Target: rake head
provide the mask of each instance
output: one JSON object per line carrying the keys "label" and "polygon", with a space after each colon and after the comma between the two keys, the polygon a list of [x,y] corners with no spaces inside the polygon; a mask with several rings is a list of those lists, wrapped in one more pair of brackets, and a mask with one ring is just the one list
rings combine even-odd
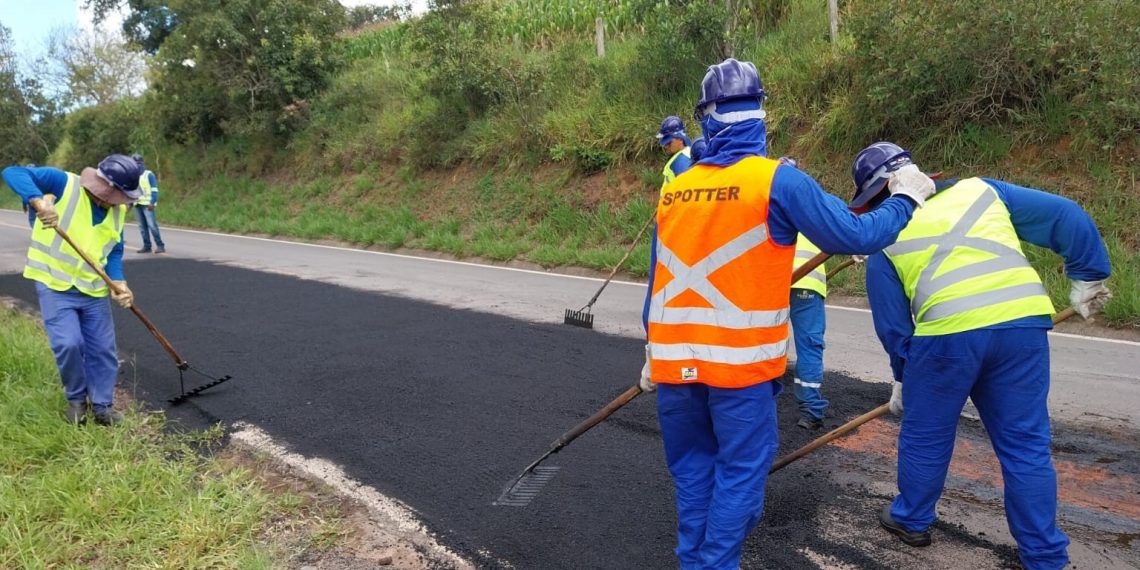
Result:
{"label": "rake head", "polygon": [[561,467],[555,466],[544,466],[534,468],[526,473],[517,481],[505,490],[499,498],[492,503],[495,506],[525,507],[538,495],[541,490],[554,476]]}
{"label": "rake head", "polygon": [[[179,377],[180,389],[180,394],[168,399],[167,402],[173,406],[178,405],[208,389],[232,379],[230,375],[215,378],[207,375],[187,365],[184,367],[180,367]],[[210,379],[210,381],[188,390],[185,389],[183,374],[187,369],[205,377]]]}
{"label": "rake head", "polygon": [[564,324],[581,327],[582,328],[592,329],[594,317],[589,311],[589,309],[575,311],[571,309],[566,309],[564,320]]}

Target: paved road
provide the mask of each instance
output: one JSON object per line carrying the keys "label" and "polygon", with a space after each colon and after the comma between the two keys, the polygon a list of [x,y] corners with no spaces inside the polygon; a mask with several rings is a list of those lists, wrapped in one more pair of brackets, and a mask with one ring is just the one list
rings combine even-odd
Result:
{"label": "paved road", "polygon": [[[167,230],[170,257],[128,255],[128,276],[142,306],[191,362],[236,379],[170,414],[189,425],[243,421],[258,425],[299,453],[333,459],[355,478],[411,505],[444,542],[484,568],[670,568],[673,516],[651,398],[642,398],[548,462],[563,469],[530,506],[519,509],[490,506],[505,484],[557,436],[631,384],[640,366],[636,308],[644,286],[618,284],[604,295],[597,311],[601,334],[559,325],[562,309],[590,298],[597,281],[387,255]],[[995,499],[994,466],[971,458],[954,470],[933,549],[906,550],[873,527],[872,511],[891,495],[893,422],[878,422],[880,426],[794,465],[772,479],[762,531],[752,534],[746,549],[746,568],[1006,567],[1014,557]],[[1074,421],[1059,429],[1058,461],[1069,473],[1062,476],[1063,521],[1074,538],[1074,556],[1087,567],[1127,568],[1140,558],[1129,537],[1140,531],[1134,428],[1138,346],[1063,337],[1054,339],[1055,357],[1076,369],[1075,352],[1097,350],[1098,383],[1118,382],[1110,415],[1117,439],[1105,439]],[[120,312],[120,350],[133,359],[127,383],[142,397],[156,402],[171,394],[175,375],[169,362],[137,322]],[[882,374],[864,312],[833,310],[828,360],[858,375]],[[0,293],[31,299],[32,289],[17,275],[28,232],[17,214],[0,213]],[[827,380],[841,422],[886,399],[886,386],[832,373]],[[794,428],[791,398],[781,398],[783,452],[804,443],[809,436]],[[1076,400],[1057,406],[1067,417],[1088,422],[1096,418]],[[958,449],[985,450],[982,433],[966,428]],[[1056,385],[1081,382],[1058,361]]]}
{"label": "paved road", "polygon": [[[199,259],[415,299],[456,308],[492,313],[539,323],[560,323],[565,308],[581,308],[599,286],[600,279],[397,255],[386,253],[170,229],[171,257]],[[1055,334],[1051,340],[1053,376],[1050,403],[1054,418],[1115,429],[1125,426],[1140,430],[1140,343]],[[868,310],[831,306],[828,312],[827,367],[869,381],[886,381],[891,377],[886,358],[873,332]],[[640,317],[645,285],[616,281],[607,288],[595,306],[596,330],[624,337],[643,338]],[[17,271],[22,265],[27,230],[22,213],[0,210],[0,271]],[[127,241],[138,243],[137,230],[128,225]],[[150,259],[132,252],[126,258],[131,262]]]}

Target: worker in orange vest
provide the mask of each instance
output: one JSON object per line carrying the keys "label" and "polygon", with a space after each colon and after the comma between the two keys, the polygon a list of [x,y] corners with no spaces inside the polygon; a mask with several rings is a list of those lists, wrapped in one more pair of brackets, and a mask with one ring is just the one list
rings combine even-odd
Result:
{"label": "worker in orange vest", "polygon": [[832,254],[870,254],[890,245],[935,186],[928,178],[892,177],[888,187],[892,196],[873,212],[856,217],[840,199],[824,192],[807,173],[767,158],[764,93],[755,65],[730,58],[707,69],[694,115],[708,142],[707,151],[698,163],[665,186],[658,201],[648,292],[643,315],[647,332],[646,358],[641,384],[643,391],[657,390],[657,409],[669,471],[674,479],[678,520],[677,556],[683,569],[736,569],[739,565],[743,540],[761,517],[766,476],[778,447],[775,398],[782,386],[774,381],[785,373],[791,278],[798,232]]}

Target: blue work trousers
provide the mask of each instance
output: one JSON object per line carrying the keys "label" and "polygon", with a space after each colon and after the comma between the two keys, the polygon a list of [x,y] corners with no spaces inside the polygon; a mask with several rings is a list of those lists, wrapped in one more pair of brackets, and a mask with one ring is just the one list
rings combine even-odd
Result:
{"label": "blue work trousers", "polygon": [[904,370],[903,389],[904,412],[898,443],[898,495],[891,506],[891,515],[899,524],[913,531],[925,530],[936,520],[935,507],[943,489],[954,446],[959,416],[968,396],[973,400],[1001,465],[1004,487],[1004,503],[1009,530],[1018,544],[1021,561],[1028,570],[1063,568],[1067,564],[1069,539],[1056,525],[1057,501],[1057,480],[1050,453],[1051,436],[1047,405],[1050,378],[1047,330],[1019,328],[1011,329],[985,329],[939,336],[916,336],[911,339]]}
{"label": "blue work trousers", "polygon": [[796,357],[794,385],[794,394],[797,399],[801,417],[811,420],[822,420],[829,403],[821,395],[824,369],[823,363],[824,341],[826,323],[824,297],[813,291],[806,289],[793,288],[791,292],[790,307],[790,317],[795,345]]}
{"label": "blue work trousers", "polygon": [[762,515],[766,478],[778,447],[775,396],[783,388],[775,381],[738,389],[713,388],[702,384],[658,384],[657,409],[668,467],[675,484],[678,525],[678,545],[675,551],[683,570],[736,570],[739,565],[743,541]]}
{"label": "blue work trousers", "polygon": [[149,249],[152,245],[151,234],[153,234],[155,244],[160,248],[165,248],[164,243],[161,237],[160,230],[156,220],[155,211],[146,206],[135,206],[137,222],[139,226],[142,238],[143,248]]}
{"label": "blue work trousers", "polygon": [[93,297],[72,289],[63,292],[55,291],[36,281],[41,314],[65,391],[66,399],[74,403],[89,400],[98,414],[113,404],[113,393],[118,371],[118,362],[115,333],[109,297]]}

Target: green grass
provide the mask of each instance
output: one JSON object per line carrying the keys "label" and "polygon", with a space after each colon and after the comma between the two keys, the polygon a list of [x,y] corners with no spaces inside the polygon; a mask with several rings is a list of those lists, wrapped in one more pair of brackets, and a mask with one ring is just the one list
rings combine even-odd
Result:
{"label": "green grass", "polygon": [[93,425],[77,428],[63,422],[64,399],[46,337],[37,323],[6,308],[0,308],[0,418],[0,441],[4,441],[0,462],[0,568],[272,568],[279,557],[263,536],[272,519],[298,513],[302,506],[297,495],[266,491],[247,469],[199,453],[203,446],[218,445],[221,429],[178,435],[166,431],[162,415],[130,409],[125,424],[111,429]]}

